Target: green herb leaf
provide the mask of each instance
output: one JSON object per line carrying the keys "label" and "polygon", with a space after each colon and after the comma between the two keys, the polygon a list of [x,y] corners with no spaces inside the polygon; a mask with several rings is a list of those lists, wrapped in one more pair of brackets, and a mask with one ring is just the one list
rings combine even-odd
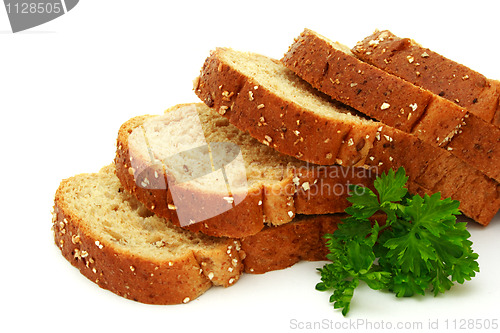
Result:
{"label": "green herb leaf", "polygon": [[[376,193],[367,188],[351,186],[351,195],[348,199],[352,204],[345,212],[350,215],[344,219],[333,234],[326,235],[328,248],[331,252],[326,256],[332,262],[319,269],[322,281],[316,285],[316,289],[321,291],[334,290],[329,302],[334,303],[334,308],[341,308],[344,317],[349,311],[355,288],[363,281],[371,288],[377,290],[385,289],[394,292],[398,298],[419,294],[423,295],[430,289],[435,295],[450,289],[455,282],[462,283],[472,278],[479,269],[477,261],[478,256],[472,249],[465,223],[456,223],[456,216],[460,214],[458,201],[447,198],[441,199],[440,193],[425,196],[409,195],[405,186],[407,179],[404,169],[400,168],[397,172],[391,170],[377,178],[374,183]],[[385,221],[373,221],[373,215],[378,212],[383,212],[387,216]]]}

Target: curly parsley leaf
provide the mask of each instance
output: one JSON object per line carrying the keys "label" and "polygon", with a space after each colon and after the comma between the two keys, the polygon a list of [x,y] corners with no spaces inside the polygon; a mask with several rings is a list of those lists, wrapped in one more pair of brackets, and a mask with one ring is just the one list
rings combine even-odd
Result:
{"label": "curly parsley leaf", "polygon": [[[344,219],[333,234],[326,235],[328,248],[331,252],[326,256],[331,262],[318,269],[321,274],[321,282],[316,285],[316,289],[321,291],[334,290],[329,302],[334,303],[334,308],[341,308],[344,316],[348,314],[355,289],[362,280],[371,288],[377,290],[385,289],[394,292],[398,298],[418,294],[424,295],[429,288],[436,295],[450,289],[456,281],[461,284],[475,276],[479,269],[477,261],[478,256],[472,249],[465,223],[456,223],[456,216],[460,214],[459,202],[448,198],[441,199],[440,193],[425,196],[409,195],[405,186],[407,179],[404,169],[400,168],[397,172],[391,170],[377,178],[374,183],[376,193],[365,187],[351,186],[351,196],[347,199],[353,204],[346,211],[350,216]],[[374,221],[374,215],[378,212],[385,212],[385,221]]]}

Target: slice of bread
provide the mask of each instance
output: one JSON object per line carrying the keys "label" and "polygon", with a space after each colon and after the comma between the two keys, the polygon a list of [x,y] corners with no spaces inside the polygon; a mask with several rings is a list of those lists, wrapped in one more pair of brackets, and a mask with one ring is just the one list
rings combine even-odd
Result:
{"label": "slice of bread", "polygon": [[[352,110],[318,92],[278,61],[261,55],[218,47],[205,61],[195,85],[195,92],[205,103],[227,117],[232,124],[279,152],[313,163],[330,165],[336,163],[346,166],[376,167],[379,173],[402,166],[406,169],[412,191],[420,193],[441,192],[442,196],[460,200],[462,212],[482,224],[488,224],[500,207],[500,186],[497,182],[481,173],[446,150],[423,142],[415,136],[386,125],[360,117]],[[259,122],[264,118],[265,124]]]}
{"label": "slice of bread", "polygon": [[100,286],[124,297],[144,303],[157,304],[168,304],[185,303],[198,297],[213,285],[228,287],[237,281],[243,269],[242,259],[244,255],[237,240],[211,237],[186,231],[161,218],[155,216],[131,195],[125,192],[115,174],[113,165],[104,168],[98,173],[79,175],[62,181],[55,195],[53,226],[55,241],[65,258],[85,276]]}
{"label": "slice of bread", "polygon": [[[347,200],[349,183],[371,187],[376,174],[364,168],[344,168],[340,166],[316,166],[277,152],[231,125],[228,120],[202,103],[177,105],[171,108],[161,116],[142,116],[131,119],[121,126],[117,140],[116,172],[124,187],[155,214],[172,220],[175,224],[196,232],[200,231],[209,235],[239,238],[256,234],[266,225],[280,225],[292,221],[296,214],[322,214],[343,212],[349,205]],[[222,151],[223,167],[210,168],[212,163],[198,149],[210,143],[212,157],[217,158],[215,142],[232,144],[240,149],[242,169],[234,165],[238,160],[238,153]],[[225,169],[230,191],[221,177],[207,178],[206,174],[219,171]],[[269,127],[265,118],[259,118],[257,127]],[[242,186],[235,191],[233,184],[246,184],[246,195]],[[191,184],[181,188],[179,184]],[[297,141],[301,137],[293,134]],[[183,160],[178,159],[183,154]]]}
{"label": "slice of bread", "polygon": [[479,171],[496,180],[500,180],[500,129],[452,102],[356,58],[346,46],[332,41],[306,28],[295,41],[282,60],[285,65],[320,91],[390,126],[412,134],[431,145],[444,148]]}
{"label": "slice of bread", "polygon": [[491,122],[500,127],[500,81],[492,80],[477,72],[465,66],[447,58],[422,46],[411,39],[399,37],[387,30],[375,32],[358,43],[352,50],[355,56],[364,61],[385,71],[426,89],[461,106],[487,122]]}

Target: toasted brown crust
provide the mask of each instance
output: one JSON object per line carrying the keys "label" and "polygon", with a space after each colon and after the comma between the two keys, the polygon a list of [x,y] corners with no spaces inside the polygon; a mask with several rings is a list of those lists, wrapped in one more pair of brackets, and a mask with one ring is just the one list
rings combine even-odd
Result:
{"label": "toasted brown crust", "polygon": [[[267,227],[257,234],[241,239],[241,247],[246,255],[244,262],[246,273],[261,274],[270,271],[289,267],[302,260],[311,261],[327,260],[326,256],[329,252],[324,235],[331,234],[337,229],[337,225],[349,215],[344,214],[326,215],[302,216],[294,222],[276,227]],[[383,213],[376,213],[370,219],[381,224],[385,223],[386,217]]]}
{"label": "toasted brown crust", "polygon": [[246,273],[262,274],[269,271],[287,268],[302,260],[313,261],[326,260],[326,254],[328,253],[323,236],[328,233],[333,233],[337,228],[337,223],[346,216],[342,214],[340,215],[317,215],[302,218],[298,221],[275,227],[267,227],[257,234],[241,239],[241,245],[247,256],[244,261]]}
{"label": "toasted brown crust", "polygon": [[492,178],[500,181],[500,128],[488,123],[455,104],[415,85],[358,59],[348,51],[335,46],[325,38],[310,30],[306,29],[292,45],[282,60],[285,65],[322,92],[388,125],[412,134],[426,142],[446,149],[465,162]]}
{"label": "toasted brown crust", "polygon": [[[421,193],[432,193],[440,191],[444,197],[461,198],[461,209],[463,213],[484,225],[488,224],[500,207],[500,189],[496,181],[479,172],[453,155],[448,151],[423,142],[415,136],[381,124],[374,123],[374,126],[354,126],[346,133],[362,138],[368,135],[372,140],[368,151],[358,151],[358,157],[367,166],[377,168],[378,173],[403,166],[406,170],[412,188]],[[328,133],[335,135],[331,130],[337,126],[337,121],[323,118],[290,102],[283,100],[262,86],[255,90],[259,92],[252,100],[247,99],[249,89],[253,89],[255,83],[253,79],[244,75],[230,65],[223,62],[215,50],[206,61],[201,71],[200,80],[194,92],[208,105],[218,109],[225,105],[224,115],[234,125],[259,139],[274,135],[284,122],[292,124],[305,118],[310,125],[300,129],[309,148],[301,147],[300,159],[307,161],[317,161],[322,164],[329,164],[329,160],[316,153],[328,151],[330,147],[326,142]],[[273,148],[285,154],[298,154],[294,144],[296,138],[286,135],[276,140],[272,140]],[[474,184],[481,184],[481,190],[486,195],[465,197],[461,195],[462,191],[470,188]],[[253,126],[253,119],[265,116],[266,121],[274,126]],[[230,100],[223,100],[219,86],[234,92]],[[460,165],[460,170],[465,176],[453,173],[455,178],[449,177],[449,173],[456,165]],[[266,105],[260,111],[265,110],[265,114],[255,113],[259,104]],[[281,116],[283,110],[294,110],[294,112]],[[435,175],[435,182],[428,178],[428,174]],[[439,160],[439,163],[431,164],[435,160]]]}
{"label": "toasted brown crust", "polygon": [[[298,170],[291,170],[285,173],[281,182],[273,187],[267,186],[251,187],[247,196],[242,202],[231,209],[219,215],[201,222],[183,227],[194,232],[202,232],[208,235],[239,238],[255,234],[261,230],[268,222],[275,225],[290,222],[296,214],[328,214],[342,212],[350,205],[346,199],[348,195],[348,185],[355,184],[372,188],[376,173],[360,168],[345,168],[338,166],[318,166],[305,164]],[[147,119],[154,116],[141,116],[132,119],[123,124],[119,131],[115,162],[117,175],[126,190],[130,192],[142,203],[157,215],[172,220],[176,225],[180,225],[175,209],[168,209],[174,205],[166,181],[162,182],[163,187],[159,189],[149,189],[142,187],[131,169],[130,152],[128,145],[128,135]],[[153,180],[157,178],[153,174],[163,175],[163,171],[156,169],[146,162],[136,159],[133,165],[144,164],[144,170],[141,176]],[[200,207],[189,206],[191,200],[185,199],[183,208],[196,210]],[[300,177],[294,178],[294,172],[300,173]],[[201,193],[202,196],[208,196],[208,193]],[[192,192],[185,195],[193,195]]]}
{"label": "toasted brown crust", "polygon": [[453,102],[467,109],[472,113],[488,122],[492,122],[498,104],[499,94],[495,86],[495,82],[488,79],[483,75],[465,66],[447,58],[420,45],[411,39],[398,37],[389,31],[385,30],[375,32],[357,44],[352,51],[358,58],[385,71],[426,89]]}
{"label": "toasted brown crust", "polygon": [[[213,285],[221,285],[227,287],[235,283],[238,279],[243,269],[242,260],[245,254],[239,251],[239,243],[229,239],[217,249],[199,253],[189,252],[182,256],[168,262],[156,261],[146,259],[139,254],[124,252],[116,248],[113,244],[101,239],[90,231],[86,221],[80,219],[68,206],[62,190],[68,184],[68,180],[64,180],[56,193],[53,220],[54,240],[65,258],[86,277],[101,287],[121,296],[139,302],[151,304],[173,304],[186,303],[198,297]],[[207,274],[215,269],[223,270],[217,274],[217,280],[209,278]],[[225,271],[227,267],[232,267],[231,272]]]}

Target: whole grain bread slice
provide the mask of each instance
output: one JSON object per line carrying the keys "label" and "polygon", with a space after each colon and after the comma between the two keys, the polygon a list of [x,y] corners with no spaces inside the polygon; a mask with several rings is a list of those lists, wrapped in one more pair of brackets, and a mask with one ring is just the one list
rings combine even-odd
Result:
{"label": "whole grain bread slice", "polygon": [[[375,173],[363,168],[345,168],[337,165],[327,166],[314,165],[284,154],[279,153],[231,125],[228,120],[202,103],[176,105],[165,112],[164,116],[142,116],[131,119],[121,126],[117,141],[116,172],[124,187],[155,214],[172,220],[175,224],[195,232],[202,232],[209,235],[239,238],[256,234],[267,225],[281,225],[292,221],[296,214],[326,214],[343,212],[349,205],[347,198],[350,184],[372,187]],[[195,169],[202,170],[204,156],[195,150],[208,142],[212,148],[215,143],[232,143],[240,149],[244,169],[238,173],[226,165],[228,179],[237,179],[233,183],[246,183],[246,194],[239,195],[232,189],[217,187],[215,178],[204,179]],[[200,180],[179,196],[176,183],[184,174]],[[195,152],[181,161],[172,161],[175,155],[174,146],[176,150]],[[259,118],[257,126],[268,126],[264,118]],[[170,165],[180,166],[182,173],[177,173]],[[182,223],[182,219],[192,221],[197,223]],[[230,164],[230,158],[224,162]],[[217,171],[209,168],[208,172]]]}
{"label": "whole grain bread slice", "polygon": [[169,304],[186,303],[202,294],[213,285],[228,287],[232,285],[238,280],[243,269],[242,261],[244,254],[237,240],[225,238],[216,238],[190,232],[175,226],[170,222],[155,216],[131,195],[125,192],[114,172],[112,165],[102,169],[99,173],[77,175],[62,181],[56,193],[53,220],[53,228],[55,240],[64,257],[86,277],[100,286],[126,298],[149,304]]}
{"label": "whole grain bread slice", "polygon": [[430,91],[453,102],[486,121],[500,127],[500,81],[492,80],[469,68],[422,46],[410,38],[401,38],[386,30],[375,32],[358,43],[352,50],[353,54],[360,59],[372,65]]}
{"label": "whole grain bread slice", "polygon": [[413,135],[375,121],[364,119],[351,109],[318,92],[278,61],[255,53],[241,52],[225,48],[217,48],[205,61],[195,85],[195,91],[201,100],[227,118],[234,125],[275,150],[302,160],[323,165],[340,164],[344,166],[363,166],[377,169],[377,173],[404,166],[409,177],[409,186],[414,193],[428,193],[441,192],[442,196],[460,200],[462,212],[482,224],[488,224],[500,207],[500,187],[498,182],[486,176],[444,149],[425,143]]}
{"label": "whole grain bread slice", "polygon": [[281,61],[303,79],[322,92],[385,124],[409,133],[434,146],[441,147],[495,180],[500,180],[500,129],[452,102],[356,58],[346,46],[328,39],[309,29],[305,29],[292,45]]}

